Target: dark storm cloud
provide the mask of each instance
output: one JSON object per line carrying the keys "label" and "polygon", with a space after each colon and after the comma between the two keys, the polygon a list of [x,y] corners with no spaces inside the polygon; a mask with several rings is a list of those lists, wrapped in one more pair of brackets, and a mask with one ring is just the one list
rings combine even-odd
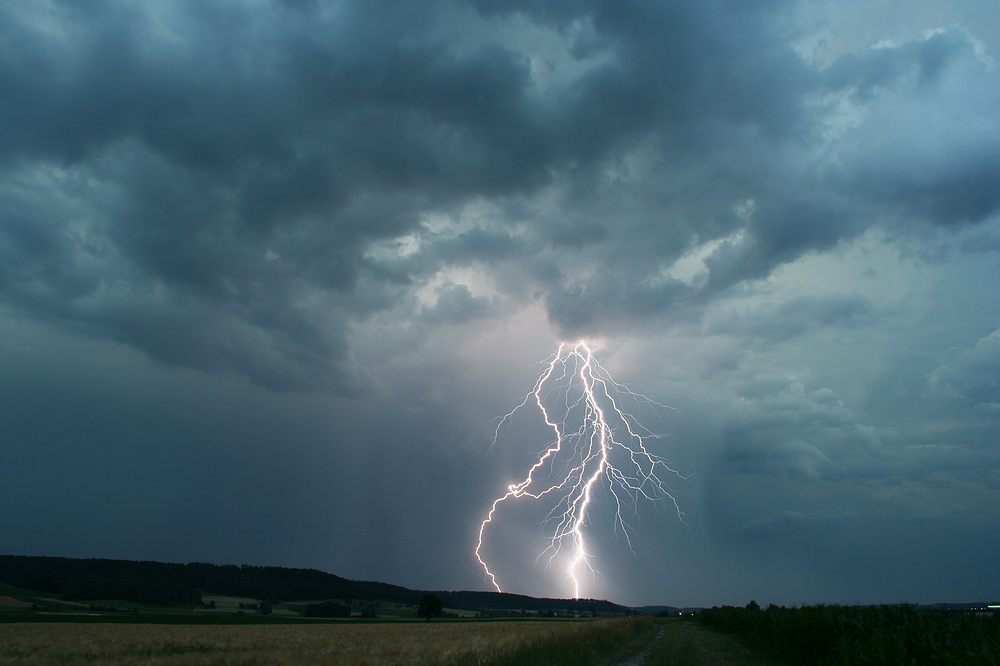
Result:
{"label": "dark storm cloud", "polygon": [[943,364],[929,374],[928,379],[933,393],[939,396],[962,401],[966,406],[988,410],[996,410],[1000,405],[1000,328],[976,341],[971,347],[953,351]]}
{"label": "dark storm cloud", "polygon": [[[995,90],[986,82],[993,65],[977,54],[975,42],[964,32],[956,29],[934,32],[923,40],[871,49],[864,53],[845,55],[824,72],[828,84],[871,102],[881,94],[886,98],[886,118],[872,127],[879,135],[865,132],[862,136],[871,142],[853,152],[849,175],[852,191],[903,212],[907,216],[943,225],[969,224],[982,221],[1000,208],[1000,196],[995,185],[1000,177],[1000,137],[985,117],[986,106],[996,100]],[[915,118],[909,105],[901,104],[901,97],[915,99],[924,109],[923,115]],[[960,101],[955,97],[961,89],[968,95]]]}
{"label": "dark storm cloud", "polygon": [[[817,570],[814,599],[892,601],[879,582],[855,553],[874,549],[888,520],[903,544],[908,527],[969,539],[996,518],[997,448],[996,230],[1000,205],[1000,89],[993,51],[971,25],[916,22],[908,28],[866,23],[863,37],[815,33],[816,5],[769,2],[492,2],[178,2],[7,3],[0,6],[0,371],[0,441],[13,442],[15,465],[0,470],[0,507],[29,496],[45,509],[0,520],[18,547],[68,554],[249,560],[254,557],[417,585],[481,586],[466,543],[499,479],[521,472],[520,444],[534,452],[534,432],[484,462],[480,445],[549,349],[552,336],[605,336],[610,363],[630,364],[639,388],[682,408],[674,420],[684,471],[698,472],[681,489],[691,531],[673,535],[658,514],[645,561],[620,573],[622,594],[645,602],[652,570],[664,591],[680,584],[689,602],[739,601],[773,582],[777,602],[805,601],[800,581]],[[842,560],[874,591],[845,599]],[[118,484],[134,496],[148,483],[152,495],[117,515]],[[668,578],[663,559],[676,558],[697,575]],[[175,523],[177,513],[199,513],[191,535]],[[959,590],[977,590],[969,572],[952,573]],[[52,469],[67,494],[46,497]],[[139,525],[133,537],[116,533],[115,520]],[[886,549],[878,566],[890,568],[903,551]],[[64,540],[58,522],[76,525]]]}
{"label": "dark storm cloud", "polygon": [[[5,296],[47,316],[56,316],[128,342],[169,363],[232,369],[273,387],[329,388],[344,384],[342,328],[347,317],[366,310],[343,293],[357,291],[366,243],[414,228],[421,210],[478,194],[492,195],[529,188],[546,179],[548,162],[535,154],[534,123],[524,95],[528,72],[520,56],[490,45],[460,57],[438,42],[399,39],[403,31],[420,31],[427,15],[400,6],[299,12],[239,5],[164,5],[156,12],[107,2],[84,12],[66,4],[45,9],[6,7],[7,49],[0,74],[12,103],[4,105],[0,151],[8,177],[18,184],[4,198]],[[295,303],[298,293],[312,289],[326,292],[331,314],[319,316]],[[46,189],[69,202],[60,208],[41,194]],[[376,291],[361,296],[375,307],[386,299]],[[461,260],[451,245],[437,261]]]}
{"label": "dark storm cloud", "polygon": [[[8,302],[123,341],[170,363],[232,370],[273,387],[328,389],[351,383],[344,331],[351,321],[407,297],[405,291],[448,266],[488,262],[499,274],[512,269],[536,284],[510,296],[541,295],[556,326],[573,334],[652,324],[808,253],[829,248],[865,229],[867,212],[850,201],[858,192],[885,207],[920,211],[933,221],[976,221],[996,209],[996,150],[973,142],[934,170],[885,167],[884,159],[859,150],[850,155],[855,170],[834,181],[804,163],[803,148],[818,140],[823,127],[810,96],[838,90],[869,101],[894,84],[930,89],[946,77],[950,65],[971,53],[968,39],[956,30],[904,45],[845,56],[823,71],[808,64],[794,51],[778,5],[653,3],[477,4],[481,17],[458,5],[354,4],[166,4],[154,9],[109,2],[81,9],[71,4],[5,7],[1,80],[9,101],[0,112],[0,155],[8,183],[3,202],[4,295]],[[514,16],[539,23],[584,68],[541,87],[530,58],[489,31]],[[522,212],[520,229],[481,228],[442,237],[423,229],[423,214],[451,211],[475,200],[492,201]],[[672,262],[701,243],[735,234],[707,257],[708,281],[692,287],[662,275]],[[369,244],[409,234],[422,238],[421,252],[403,263],[368,258]],[[559,213],[517,204],[532,193],[561,192]],[[649,154],[619,183],[605,174],[638,150]],[[461,48],[446,36],[448,24],[471,32]],[[299,303],[304,292],[317,293],[325,312]],[[589,276],[573,269],[582,261],[597,268]],[[174,312],[189,302],[198,316]]]}
{"label": "dark storm cloud", "polygon": [[834,328],[845,328],[861,326],[872,322],[874,314],[871,304],[859,296],[837,295],[824,298],[808,297],[789,299],[777,305],[765,305],[739,312],[709,315],[705,321],[704,329],[707,333],[716,334],[737,330],[749,338],[758,338],[769,344],[790,339],[810,330],[827,327]]}
{"label": "dark storm cloud", "polygon": [[[970,94],[993,78],[968,36],[957,29],[859,55],[849,53],[825,70],[806,66],[780,34],[766,11],[753,11],[751,19],[730,8],[687,14],[655,4],[621,17],[596,9],[589,18],[618,58],[581,82],[592,90],[592,99],[623,106],[642,117],[643,138],[660,149],[649,170],[663,193],[694,170],[714,187],[706,192],[686,190],[667,200],[649,197],[645,204],[662,204],[660,219],[645,220],[640,228],[617,227],[604,251],[592,255],[599,268],[593,276],[564,283],[550,293],[549,308],[556,323],[569,332],[615,329],[625,321],[632,325],[681,312],[686,303],[710,300],[734,285],[769,276],[774,269],[808,253],[828,250],[872,227],[873,223],[910,226],[913,218],[944,224],[982,222],[996,209],[995,124],[988,122],[989,94],[969,108],[951,109],[956,88]],[[740,231],[707,257],[708,279],[704,284],[684,289],[659,274],[692,243]],[[823,111],[829,95],[859,104],[878,96],[862,126],[829,145]],[[927,131],[912,114],[914,97],[942,118],[937,143],[923,147]],[[844,155],[848,162],[816,160],[801,149],[811,143]],[[957,115],[972,126],[944,125],[945,114]],[[753,202],[747,216],[732,214],[744,202]],[[614,116],[627,124],[634,116],[623,113]],[[599,196],[621,197],[620,193],[601,190]],[[688,227],[688,219],[698,219],[698,230]],[[674,236],[661,240],[660,229]],[[633,78],[644,85],[628,86]]]}
{"label": "dark storm cloud", "polygon": [[867,445],[866,438],[857,426],[856,419],[833,391],[826,389],[806,391],[800,383],[792,383],[773,393],[760,393],[736,409],[729,423],[723,464],[742,473],[757,474],[774,478],[835,478],[843,475],[843,470],[837,468],[850,457],[849,448]]}
{"label": "dark storm cloud", "polygon": [[[514,256],[518,256],[528,253],[529,249],[524,241],[501,230],[478,227],[454,236],[444,237],[424,237],[430,249],[420,255],[419,259],[427,265],[427,270],[431,271],[442,265],[462,265],[478,262],[493,263]],[[416,266],[414,271],[420,271]]]}
{"label": "dark storm cloud", "polygon": [[490,306],[488,299],[474,297],[465,285],[448,284],[438,289],[436,294],[437,299],[434,305],[424,309],[423,316],[431,322],[456,324],[466,322],[473,318],[486,314]]}
{"label": "dark storm cloud", "polygon": [[971,47],[966,37],[954,31],[937,33],[924,40],[898,45],[885,45],[858,53],[845,54],[823,72],[826,85],[834,90],[849,89],[853,94],[868,100],[876,95],[879,89],[898,84],[903,80],[909,79],[912,84],[918,87],[931,86],[941,77],[946,65]]}

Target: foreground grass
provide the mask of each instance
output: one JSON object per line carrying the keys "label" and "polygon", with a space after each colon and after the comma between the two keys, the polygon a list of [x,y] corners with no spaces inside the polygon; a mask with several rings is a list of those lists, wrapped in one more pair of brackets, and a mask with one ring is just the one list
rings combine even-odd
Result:
{"label": "foreground grass", "polygon": [[653,622],[646,617],[569,622],[537,622],[356,624],[225,626],[115,624],[29,623],[0,625],[0,665],[52,663],[94,665],[127,663],[139,665],[182,664],[343,664],[349,666],[365,664],[421,664],[447,666],[458,664],[508,665],[529,666],[533,664],[611,664],[653,633]]}
{"label": "foreground grass", "polygon": [[965,666],[1000,666],[1000,618],[980,617],[923,611],[906,606],[856,607],[817,606],[798,608],[769,607],[766,611],[732,608],[713,609],[699,615],[699,623],[737,637],[753,650],[783,663],[855,666],[870,664],[925,664]]}

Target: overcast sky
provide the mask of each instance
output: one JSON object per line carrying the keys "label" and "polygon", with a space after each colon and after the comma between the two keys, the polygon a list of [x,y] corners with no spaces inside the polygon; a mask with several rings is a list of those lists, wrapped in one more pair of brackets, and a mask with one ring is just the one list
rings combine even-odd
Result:
{"label": "overcast sky", "polygon": [[[1000,5],[993,0],[800,2],[699,1],[93,2],[24,1],[0,3],[0,552],[310,566],[347,576],[433,589],[489,589],[471,549],[489,502],[523,473],[549,435],[541,419],[527,414],[490,452],[495,421],[523,395],[561,339],[588,339],[617,378],[678,410],[664,416],[655,448],[690,478],[672,483],[687,524],[668,505],[639,506],[632,554],[602,508],[589,526],[599,577],[584,579],[583,593],[631,604],[953,601],[1000,598],[1000,69]],[[555,596],[571,594],[564,574],[532,567],[543,526],[512,513],[504,533],[489,545],[491,560],[510,591]]]}

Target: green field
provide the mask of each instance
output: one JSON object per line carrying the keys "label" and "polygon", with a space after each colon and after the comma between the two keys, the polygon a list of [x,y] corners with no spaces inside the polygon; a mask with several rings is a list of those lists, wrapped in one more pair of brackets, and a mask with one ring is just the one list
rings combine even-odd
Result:
{"label": "green field", "polygon": [[1000,666],[1000,615],[982,616],[966,612],[948,612],[920,609],[911,605],[863,607],[835,606],[817,606],[797,608],[770,607],[766,609],[720,608],[703,612],[697,619],[703,626],[733,636],[750,649],[779,663],[853,666],[867,664],[933,664],[963,666]]}
{"label": "green field", "polygon": [[203,593],[201,605],[165,607],[118,599],[69,600],[53,593],[0,583],[0,664],[43,663],[226,663],[463,664],[628,664],[632,666],[664,664],[807,664],[855,666],[865,664],[923,664],[1000,666],[1000,614],[981,618],[972,613],[934,611],[911,606],[766,608],[715,608],[690,618],[623,617],[595,618],[542,617],[535,611],[502,611],[450,609],[429,622],[419,617],[417,606],[406,603],[351,599],[329,600],[351,617],[307,617],[306,608],[322,600],[266,603],[253,598]]}
{"label": "green field", "polygon": [[[420,623],[426,621],[417,614],[417,606],[391,602],[374,602],[363,600],[333,600],[355,609],[350,618],[304,617],[303,612],[309,602],[274,603],[270,614],[261,614],[249,606],[258,604],[259,600],[243,597],[228,597],[221,595],[205,595],[206,604],[215,601],[215,607],[164,607],[125,600],[103,599],[75,601],[64,600],[53,594],[0,583],[0,624],[19,623],[79,623],[227,625],[301,624],[321,624]],[[488,614],[482,618],[477,610],[445,609],[446,616],[433,619],[435,623],[464,622],[522,622],[537,621],[538,617],[494,617]],[[545,621],[554,623],[574,621],[567,618],[552,618]],[[368,610],[374,617],[362,617],[362,610]]]}

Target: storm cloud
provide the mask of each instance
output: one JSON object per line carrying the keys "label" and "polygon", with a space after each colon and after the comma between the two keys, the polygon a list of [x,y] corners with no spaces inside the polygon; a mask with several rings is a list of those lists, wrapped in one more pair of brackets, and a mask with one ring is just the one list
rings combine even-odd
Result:
{"label": "storm cloud", "polygon": [[[611,573],[594,590],[624,602],[712,603],[750,596],[778,601],[951,600],[1000,594],[1000,578],[972,566],[954,566],[930,586],[920,577],[960,539],[995,549],[1000,463],[998,256],[1000,241],[999,13],[973,1],[942,8],[917,2],[900,21],[880,3],[864,8],[766,2],[252,2],[78,3],[53,1],[0,6],[0,316],[5,332],[0,353],[0,441],[11,464],[0,481],[0,525],[12,552],[307,563],[340,573],[428,587],[482,588],[467,545],[481,507],[537,446],[487,454],[493,419],[530,385],[535,364],[563,338],[600,339],[607,364],[640,388],[681,408],[667,426],[669,455],[693,475],[678,491],[691,527],[664,526],[664,511],[646,516],[633,570],[660,573]],[[923,535],[911,575],[877,576],[905,547],[865,562],[885,523],[891,533]],[[151,483],[144,510],[115,507],[124,478],[126,496]],[[198,502],[209,506],[183,528],[170,516]],[[54,469],[60,481],[43,499],[32,489]],[[434,544],[433,555],[410,555],[417,538]],[[621,558],[620,544],[609,537],[601,552]],[[679,582],[665,563],[693,571]],[[267,503],[248,486],[283,499]]]}

